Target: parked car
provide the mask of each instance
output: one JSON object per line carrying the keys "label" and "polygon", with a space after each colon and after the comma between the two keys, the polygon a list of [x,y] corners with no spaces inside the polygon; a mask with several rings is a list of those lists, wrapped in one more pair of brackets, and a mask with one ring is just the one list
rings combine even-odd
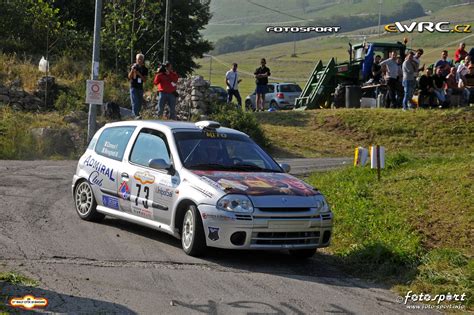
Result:
{"label": "parked car", "polygon": [[207,247],[238,249],[261,249],[266,250],[287,249],[296,257],[311,257],[317,248],[329,246],[331,237],[333,216],[323,195],[316,189],[289,174],[289,165],[278,164],[263,150],[245,134],[236,130],[222,127],[217,122],[203,121],[195,123],[166,121],[125,121],[107,124],[96,133],[79,161],[72,182],[72,192],[76,211],[81,219],[89,221],[100,221],[106,216],[116,217],[170,234],[181,240],[183,250],[189,255],[196,256],[204,253]]}
{"label": "parked car", "polygon": [[[269,83],[267,86],[267,92],[265,95],[265,99],[264,108],[272,107],[278,109],[290,109],[294,108],[295,99],[300,96],[302,90],[300,86],[294,83]],[[254,91],[253,93],[247,96],[245,102],[247,108],[256,109],[256,95]]]}
{"label": "parked car", "polygon": [[209,88],[210,92],[210,96],[211,98],[223,103],[227,102],[227,91],[223,88],[219,86],[211,85]]}

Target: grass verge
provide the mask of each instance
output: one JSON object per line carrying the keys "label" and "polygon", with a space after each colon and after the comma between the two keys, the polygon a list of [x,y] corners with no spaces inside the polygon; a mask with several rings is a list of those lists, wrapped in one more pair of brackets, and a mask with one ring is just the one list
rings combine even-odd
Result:
{"label": "grass verge", "polygon": [[424,154],[444,153],[449,154],[474,151],[474,108],[462,108],[449,110],[420,110],[409,112],[387,109],[348,109],[278,112],[271,112],[255,113],[272,145],[274,154],[283,157],[321,157],[352,156],[355,146],[367,146],[377,144],[385,146],[388,152],[401,151],[408,151]]}
{"label": "grass verge", "polygon": [[332,207],[335,216],[333,244],[327,249],[342,261],[342,265],[349,273],[388,282],[399,292],[405,294],[409,289],[416,293],[443,294],[467,294],[466,307],[472,309],[474,304],[472,294],[473,290],[474,270],[472,239],[474,216],[474,156],[465,156],[421,158],[399,153],[390,158],[379,182],[374,171],[369,168],[349,168],[323,173],[314,173],[308,181],[324,193]]}

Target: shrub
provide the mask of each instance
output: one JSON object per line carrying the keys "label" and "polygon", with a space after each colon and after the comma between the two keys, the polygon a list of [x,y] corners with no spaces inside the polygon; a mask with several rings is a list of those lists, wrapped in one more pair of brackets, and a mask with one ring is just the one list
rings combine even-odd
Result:
{"label": "shrub", "polygon": [[248,112],[244,112],[240,109],[238,109],[231,105],[223,104],[224,105],[217,104],[213,104],[211,107],[210,119],[216,121],[220,122],[222,126],[223,126],[235,129],[245,133],[251,137],[256,143],[263,147],[269,147],[269,142],[265,135],[263,130],[253,114]]}

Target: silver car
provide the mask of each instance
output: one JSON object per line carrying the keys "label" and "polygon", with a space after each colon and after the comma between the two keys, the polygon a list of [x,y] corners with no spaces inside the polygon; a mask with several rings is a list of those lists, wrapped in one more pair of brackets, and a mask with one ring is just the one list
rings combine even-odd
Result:
{"label": "silver car", "polygon": [[[267,92],[265,95],[265,99],[264,108],[272,107],[276,109],[290,109],[294,108],[295,99],[300,96],[302,89],[298,84],[292,83],[269,83],[267,86]],[[256,109],[256,95],[255,91],[246,97],[245,104],[247,109]]]}
{"label": "silver car", "polygon": [[331,237],[333,216],[325,199],[319,191],[300,180],[288,174],[289,165],[279,165],[244,133],[220,126],[218,122],[204,121],[195,123],[164,121],[125,121],[105,125],[95,134],[86,151],[79,161],[72,182],[73,197],[77,213],[81,219],[89,221],[100,221],[107,215],[150,227],[170,234],[181,240],[183,250],[189,255],[196,256],[203,254],[207,247],[238,249],[287,249],[296,257],[311,257],[317,248],[329,246]]}

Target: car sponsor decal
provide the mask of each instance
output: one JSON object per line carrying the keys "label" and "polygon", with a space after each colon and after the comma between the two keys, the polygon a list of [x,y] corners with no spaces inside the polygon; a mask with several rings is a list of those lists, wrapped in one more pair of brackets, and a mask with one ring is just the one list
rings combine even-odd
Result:
{"label": "car sponsor decal", "polygon": [[9,305],[15,308],[21,308],[27,310],[31,310],[37,307],[45,308],[48,304],[48,299],[42,297],[38,298],[34,296],[30,295],[24,295],[26,296],[11,298],[9,301]]}
{"label": "car sponsor decal", "polygon": [[205,220],[217,220],[230,221],[234,221],[235,219],[236,218],[224,215],[209,214],[204,212],[202,212],[201,217]]}
{"label": "car sponsor decal", "polygon": [[101,162],[95,159],[91,156],[88,156],[84,162],[84,165],[95,170],[98,173],[103,175],[109,180],[113,182],[115,182],[115,178],[113,176],[113,169],[107,166]]}
{"label": "car sponsor decal", "polygon": [[172,189],[168,188],[160,187],[161,186],[156,186],[155,188],[155,192],[159,195],[164,198],[168,198],[169,199],[173,197],[173,193]]}
{"label": "car sponsor decal", "polygon": [[149,173],[147,172],[145,172],[139,171],[134,174],[134,178],[138,181],[143,185],[149,184],[153,184],[155,180],[155,177]]}
{"label": "car sponsor decal", "polygon": [[151,209],[152,208],[142,208],[132,205],[131,210],[132,214],[133,214],[150,219],[153,219],[153,213]]}
{"label": "car sponsor decal", "polygon": [[195,189],[196,190],[200,192],[204,195],[209,198],[213,198],[214,194],[209,191],[202,188],[198,186],[191,184],[190,187]]}
{"label": "car sponsor decal", "polygon": [[223,187],[219,184],[213,180],[205,176],[201,176],[200,179],[213,187],[219,190],[224,190],[224,187]]}
{"label": "car sponsor decal", "polygon": [[319,192],[309,185],[290,175],[285,173],[265,173],[257,172],[253,173],[241,172],[207,171],[196,170],[192,172],[197,175],[203,181],[215,188],[231,193],[244,193],[250,195],[284,195],[307,196],[317,195]]}
{"label": "car sponsor decal", "polygon": [[230,189],[234,188],[245,191],[246,190],[248,189],[248,186],[240,184],[239,182],[234,181],[222,178],[217,181],[224,189]]}
{"label": "car sponsor decal", "polygon": [[130,189],[126,181],[122,182],[119,188],[119,194],[120,198],[124,199],[125,200],[130,200]]}
{"label": "car sponsor decal", "polygon": [[119,209],[119,201],[117,198],[105,195],[102,196],[103,205],[106,207],[117,210]]}
{"label": "car sponsor decal", "polygon": [[208,236],[210,240],[215,241],[217,241],[219,238],[219,233],[218,235],[219,229],[220,228],[212,227],[208,227],[209,232]]}
{"label": "car sponsor decal", "polygon": [[92,185],[96,185],[100,187],[102,187],[103,183],[103,180],[100,176],[99,172],[95,171],[94,171],[90,173],[88,180],[91,184]]}
{"label": "car sponsor decal", "polygon": [[219,133],[214,131],[205,131],[204,133],[206,137],[211,138],[220,138],[224,139],[227,138],[227,134],[223,133]]}

